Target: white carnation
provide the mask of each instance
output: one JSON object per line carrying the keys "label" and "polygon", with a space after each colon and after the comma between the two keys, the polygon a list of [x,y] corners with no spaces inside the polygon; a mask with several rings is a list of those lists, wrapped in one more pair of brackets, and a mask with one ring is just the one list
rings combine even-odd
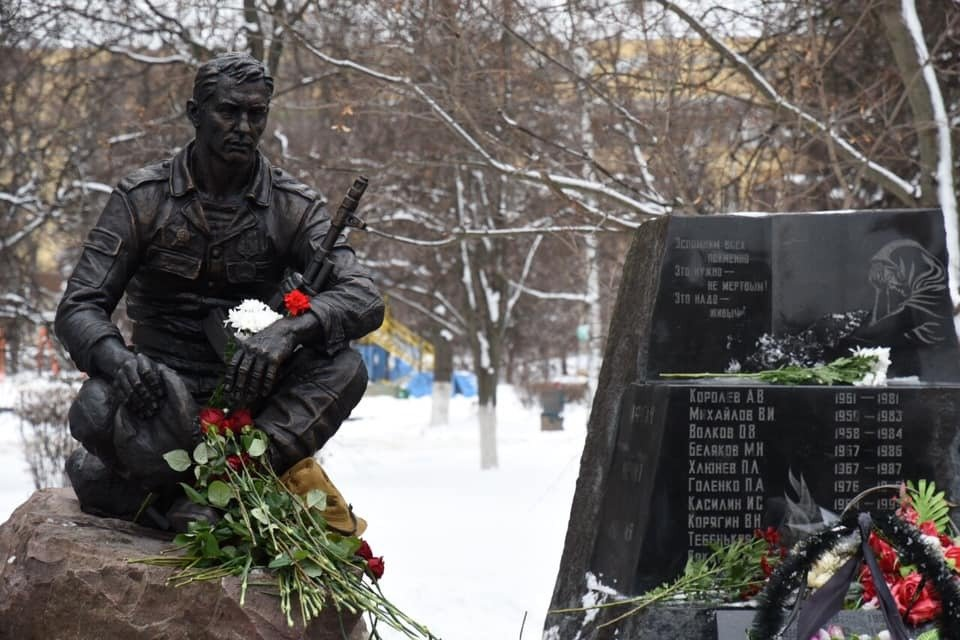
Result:
{"label": "white carnation", "polygon": [[858,357],[871,358],[873,361],[873,367],[872,371],[867,373],[862,379],[853,383],[856,386],[882,386],[886,384],[887,380],[887,372],[891,363],[890,356],[890,348],[885,347],[865,348],[860,347],[852,350],[853,357]]}
{"label": "white carnation", "polygon": [[263,302],[253,299],[246,299],[229,311],[225,326],[234,330],[237,338],[244,339],[260,331],[282,317]]}

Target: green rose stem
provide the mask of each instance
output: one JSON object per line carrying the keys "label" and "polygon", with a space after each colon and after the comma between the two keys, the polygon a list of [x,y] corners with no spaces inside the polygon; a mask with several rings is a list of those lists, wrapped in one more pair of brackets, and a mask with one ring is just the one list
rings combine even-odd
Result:
{"label": "green rose stem", "polygon": [[856,355],[839,358],[828,364],[810,367],[786,366],[775,369],[756,372],[716,373],[705,372],[701,373],[663,373],[659,375],[664,378],[690,379],[697,378],[727,378],[752,379],[775,384],[820,384],[824,385],[843,384],[853,384],[863,380],[875,371],[880,361],[879,356],[872,355]]}
{"label": "green rose stem", "polygon": [[[363,580],[366,563],[354,560],[360,539],[331,532],[321,514],[325,501],[322,493],[302,497],[289,492],[266,462],[255,462],[266,452],[266,435],[251,428],[240,434],[209,432],[192,456],[198,488],[183,485],[188,496],[197,503],[216,507],[226,512],[218,523],[192,523],[188,533],[177,536],[174,549],[186,554],[177,557],[163,556],[132,561],[180,569],[167,579],[177,586],[236,575],[241,577],[240,605],[243,605],[247,588],[252,584],[267,586],[279,596],[281,609],[289,624],[293,625],[294,597],[303,624],[317,617],[329,602],[338,612],[367,613],[372,617],[372,638],[379,638],[375,624],[381,620],[409,638],[435,639],[430,632],[386,599],[376,582],[371,585]],[[274,571],[271,582],[250,582],[250,574],[254,566]],[[171,452],[168,462],[190,466],[190,455],[185,452]],[[229,456],[247,454],[250,460],[235,468],[226,462]]]}
{"label": "green rose stem", "polygon": [[747,541],[739,540],[724,546],[712,546],[710,555],[702,559],[689,558],[682,575],[672,582],[663,584],[641,595],[591,606],[551,610],[550,613],[572,613],[626,606],[631,608],[614,618],[597,626],[601,628],[615,624],[654,604],[679,596],[706,596],[713,600],[726,601],[735,593],[738,597],[744,589],[761,585],[765,578],[760,572],[760,557],[769,551],[768,543],[761,538]]}

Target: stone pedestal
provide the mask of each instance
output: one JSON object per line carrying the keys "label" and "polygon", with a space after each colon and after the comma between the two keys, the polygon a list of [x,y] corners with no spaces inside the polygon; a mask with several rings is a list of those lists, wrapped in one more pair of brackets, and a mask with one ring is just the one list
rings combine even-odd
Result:
{"label": "stone pedestal", "polygon": [[304,629],[302,624],[289,627],[276,597],[250,586],[243,607],[239,604],[240,580],[233,578],[176,588],[165,583],[171,569],[129,562],[133,559],[157,556],[170,548],[170,540],[161,533],[122,521],[95,517],[81,512],[71,489],[48,489],[37,492],[0,527],[0,640],[48,639],[67,640],[182,640],[220,639],[251,640],[334,640],[367,638],[364,625],[358,616],[339,617],[332,608]]}

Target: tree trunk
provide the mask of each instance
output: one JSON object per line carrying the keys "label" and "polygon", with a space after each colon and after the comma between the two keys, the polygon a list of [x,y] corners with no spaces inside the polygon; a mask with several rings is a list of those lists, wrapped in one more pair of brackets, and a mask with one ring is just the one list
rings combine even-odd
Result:
{"label": "tree trunk", "polygon": [[449,424],[449,413],[450,399],[452,392],[453,364],[453,353],[450,343],[440,330],[436,330],[433,337],[434,351],[434,378],[431,403],[432,407],[430,426],[437,426]]}
{"label": "tree trunk", "polygon": [[481,469],[484,470],[498,467],[497,445],[497,435],[496,392],[497,378],[496,371],[490,368],[480,368],[477,373],[478,379],[478,398],[479,402],[478,419],[480,434]]}

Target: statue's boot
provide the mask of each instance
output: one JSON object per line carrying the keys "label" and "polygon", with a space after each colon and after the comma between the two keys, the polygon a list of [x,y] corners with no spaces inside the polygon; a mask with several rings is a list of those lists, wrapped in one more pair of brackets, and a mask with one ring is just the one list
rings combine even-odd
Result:
{"label": "statue's boot", "polygon": [[100,517],[111,517],[138,522],[150,526],[165,528],[163,522],[157,520],[158,512],[149,504],[150,492],[124,478],[106,466],[98,457],[81,448],[72,452],[67,459],[66,471],[83,511]]}

